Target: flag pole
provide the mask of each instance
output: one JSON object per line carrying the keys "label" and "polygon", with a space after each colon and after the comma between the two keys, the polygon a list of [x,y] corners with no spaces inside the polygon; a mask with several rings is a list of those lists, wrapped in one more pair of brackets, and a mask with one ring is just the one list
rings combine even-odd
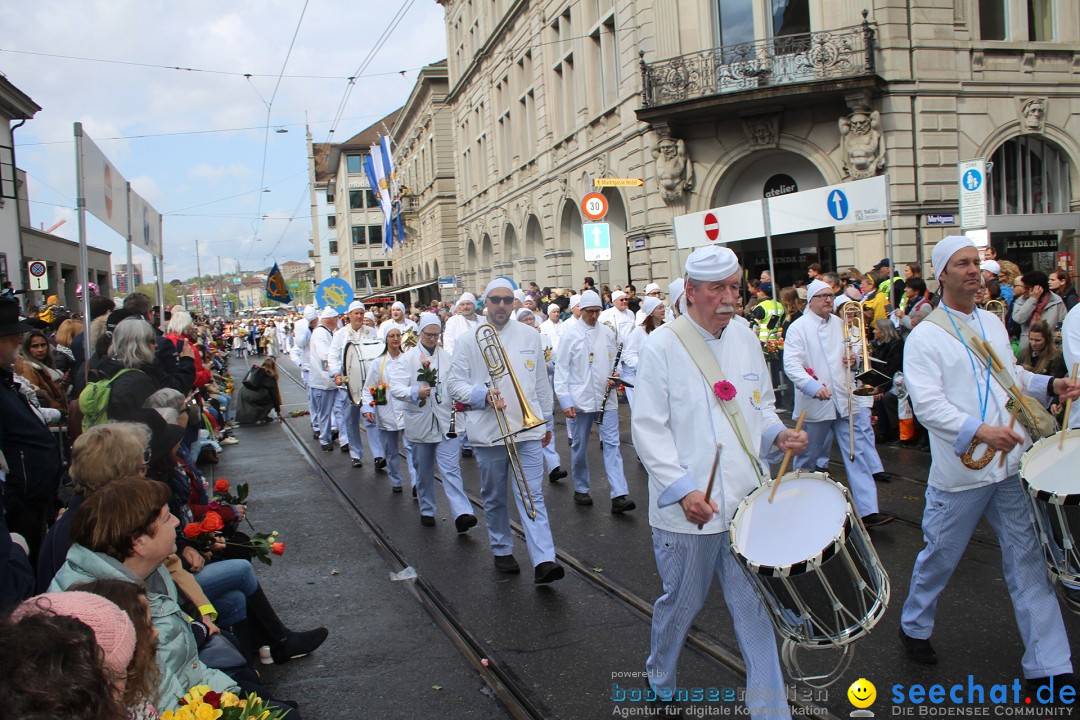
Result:
{"label": "flag pole", "polygon": [[83,162],[82,154],[83,131],[81,122],[74,122],[74,129],[76,156],[77,210],[79,246],[79,274],[82,287],[82,304],[83,318],[86,330],[83,334],[84,350],[84,367],[85,381],[89,383],[89,376],[91,352],[90,314],[88,267],[88,252],[86,232],[86,205]]}

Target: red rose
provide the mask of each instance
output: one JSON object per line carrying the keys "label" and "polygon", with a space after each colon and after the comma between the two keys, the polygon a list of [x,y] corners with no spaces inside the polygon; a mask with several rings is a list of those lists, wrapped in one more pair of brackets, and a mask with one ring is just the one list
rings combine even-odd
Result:
{"label": "red rose", "polygon": [[199,536],[203,531],[199,523],[193,523],[186,524],[183,531],[184,536],[190,539],[193,539]]}
{"label": "red rose", "polygon": [[211,511],[206,514],[200,526],[203,532],[215,532],[224,528],[224,523],[220,515],[216,512]]}
{"label": "red rose", "polygon": [[220,709],[221,693],[213,691],[208,691],[203,696],[203,702],[216,709]]}
{"label": "red rose", "polygon": [[280,541],[272,543],[271,552],[276,555],[281,556],[285,553],[285,543]]}
{"label": "red rose", "polygon": [[466,404],[459,402],[455,402],[454,407],[454,412],[465,412],[468,407]]}
{"label": "red rose", "polygon": [[230,488],[229,482],[224,478],[218,478],[215,482],[214,487],[214,491],[218,493],[225,493],[229,492]]}

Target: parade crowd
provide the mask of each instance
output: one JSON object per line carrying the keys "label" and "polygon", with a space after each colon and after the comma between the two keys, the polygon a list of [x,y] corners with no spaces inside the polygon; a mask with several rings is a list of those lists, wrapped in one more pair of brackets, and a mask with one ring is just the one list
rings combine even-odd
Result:
{"label": "parade crowd", "polygon": [[[913,662],[936,664],[931,638],[939,598],[981,516],[989,519],[1000,539],[1004,571],[1024,645],[1023,674],[1030,684],[1074,682],[1068,639],[1018,474],[1020,456],[1032,443],[1007,406],[1021,392],[1062,421],[1065,402],[1080,393],[1068,370],[1080,348],[1076,293],[1065,273],[1023,272],[1003,258],[980,254],[966,237],[948,237],[933,248],[934,294],[916,264],[895,272],[887,258],[866,272],[808,267],[804,278],[775,292],[768,271],[748,282],[736,254],[723,247],[699,248],[687,258],[684,275],[667,286],[609,288],[585,277],[579,289],[543,288],[496,277],[480,292],[424,307],[310,306],[274,318],[199,320],[177,306],[160,314],[147,296],[134,292],[120,303],[94,295],[87,326],[52,302],[40,310],[0,297],[0,469],[4,492],[0,532],[0,606],[16,609],[0,626],[0,646],[27,650],[0,653],[0,687],[17,716],[73,714],[72,705],[84,705],[87,718],[180,717],[207,693],[239,703],[251,692],[296,719],[299,705],[261,684],[255,667],[308,655],[327,639],[327,629],[290,630],[253,574],[252,561],[278,549],[273,537],[245,534],[246,498],[210,475],[238,425],[282,420],[278,360],[290,357],[307,391],[312,435],[323,451],[347,453],[358,470],[369,460],[393,494],[412,494],[421,526],[435,527],[440,502],[447,503],[458,534],[480,525],[462,481],[462,459],[476,459],[484,525],[496,573],[517,574],[510,505],[521,519],[534,584],[547,585],[563,578],[544,494],[544,483],[573,483],[573,504],[592,507],[598,494],[613,515],[646,505],[663,593],[655,602],[647,669],[659,714],[677,715],[677,665],[683,644],[715,578],[720,582],[747,670],[747,707],[758,714],[790,714],[771,610],[730,547],[733,516],[786,453],[795,471],[827,474],[835,440],[858,528],[880,528],[895,519],[879,507],[876,482],[887,479],[876,446],[889,442],[929,449],[932,459],[923,524],[925,539],[901,613],[900,642]],[[648,497],[633,496],[623,462],[641,462],[648,475]],[[633,456],[624,458],[620,434],[620,397],[629,409]],[[255,360],[235,382],[227,363],[250,356]],[[588,457],[595,426],[603,467]],[[981,465],[972,458],[976,446],[997,457]],[[794,429],[781,421],[778,406],[800,420]],[[556,439],[556,412],[565,420],[565,438]]]}

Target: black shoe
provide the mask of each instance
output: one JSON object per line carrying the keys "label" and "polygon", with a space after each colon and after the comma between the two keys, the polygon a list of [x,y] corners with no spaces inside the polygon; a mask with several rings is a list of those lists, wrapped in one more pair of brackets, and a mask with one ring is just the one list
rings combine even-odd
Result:
{"label": "black shoe", "polygon": [[418,498],[416,486],[413,486],[411,492],[412,497],[413,499],[417,499]]}
{"label": "black shoe", "polygon": [[387,463],[385,458],[381,457],[376,457],[374,460],[374,466],[376,470],[381,470],[386,468]]}
{"label": "black shoe", "polygon": [[928,639],[918,639],[907,636],[901,626],[898,631],[905,652],[910,659],[921,664],[932,665],[937,665],[937,655]]}
{"label": "black shoe", "polygon": [[617,514],[633,510],[636,508],[636,504],[626,495],[622,495],[612,499],[611,506],[611,514]]}
{"label": "black shoe", "polygon": [[476,516],[472,514],[467,513],[458,516],[455,520],[455,526],[458,533],[466,533],[471,528],[477,525],[478,522]]}
{"label": "black shoe", "polygon": [[421,515],[421,525],[428,527],[432,527],[436,525],[436,521],[434,517],[426,515]]}
{"label": "black shoe", "polygon": [[393,486],[392,488],[392,492],[396,494],[398,494],[402,493],[402,487],[400,486]]}
{"label": "black shoe", "polygon": [[324,452],[332,452],[333,448],[333,444],[324,444],[320,446]]}
{"label": "black shoe", "polygon": [[314,439],[318,440],[320,436],[320,432],[318,430],[314,430],[316,431],[313,431],[313,439]]}
{"label": "black shoe", "polygon": [[872,478],[876,481],[882,483],[887,482],[891,482],[891,477],[888,473],[882,472],[873,474]]}
{"label": "black shoe", "polygon": [[878,512],[876,513],[872,513],[862,517],[862,521],[865,527],[870,528],[884,525],[892,522],[895,518],[893,515]]}
{"label": "black shoe", "polygon": [[345,453],[349,452],[349,446],[347,443],[340,446],[340,452]]}
{"label": "black shoe", "polygon": [[494,555],[494,561],[496,569],[499,573],[508,574],[518,574],[520,571],[520,567],[513,555]]}
{"label": "black shoe", "polygon": [[825,467],[815,467],[815,471],[818,472],[827,473],[828,471],[828,466],[823,466]]}
{"label": "black shoe", "polygon": [[565,574],[563,566],[553,561],[545,561],[536,566],[534,574],[534,584],[547,584],[563,578]]}
{"label": "black shoe", "polygon": [[472,449],[468,448],[464,448],[461,452],[461,456],[466,458],[473,457],[474,453]]}
{"label": "black shoe", "polygon": [[336,430],[332,430],[332,440],[337,440],[339,436],[339,431],[335,429]]}
{"label": "black shoe", "polygon": [[353,459],[352,462],[352,467],[355,468],[361,468],[363,464],[361,459]]}
{"label": "black shoe", "polygon": [[586,493],[574,492],[574,500],[575,504],[585,506],[589,506],[593,505],[593,501],[589,493],[585,492]]}
{"label": "black shoe", "polygon": [[290,631],[286,638],[271,646],[271,656],[275,664],[282,664],[290,660],[308,655],[324,643],[328,636],[328,629],[320,627],[313,630],[302,632],[294,632]]}
{"label": "black shoe", "polygon": [[562,470],[561,467],[557,467],[549,473],[549,482],[556,483],[560,480],[568,476],[568,472]]}

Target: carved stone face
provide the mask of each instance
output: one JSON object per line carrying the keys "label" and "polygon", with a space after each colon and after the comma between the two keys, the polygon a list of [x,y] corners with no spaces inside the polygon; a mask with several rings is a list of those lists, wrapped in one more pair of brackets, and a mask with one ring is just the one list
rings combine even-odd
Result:
{"label": "carved stone face", "polygon": [[856,134],[867,134],[870,130],[870,120],[869,116],[863,113],[856,113],[851,116],[850,120],[852,132]]}
{"label": "carved stone face", "polygon": [[667,140],[661,142],[659,146],[661,153],[665,159],[674,159],[677,155],[677,147],[675,141]]}
{"label": "carved stone face", "polygon": [[1041,129],[1045,115],[1045,107],[1042,99],[1031,99],[1024,105],[1023,112],[1024,124],[1027,129],[1032,130]]}

